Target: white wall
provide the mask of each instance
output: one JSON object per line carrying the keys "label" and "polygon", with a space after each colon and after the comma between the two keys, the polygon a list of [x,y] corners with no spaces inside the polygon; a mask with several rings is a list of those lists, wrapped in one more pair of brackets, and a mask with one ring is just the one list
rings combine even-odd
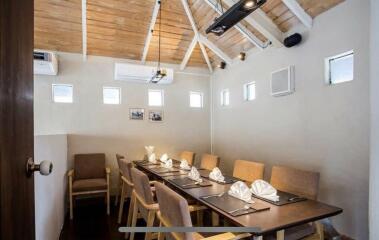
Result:
{"label": "white wall", "polygon": [[39,135],[35,137],[34,144],[35,162],[39,163],[44,160],[50,160],[53,164],[53,172],[48,176],[43,176],[36,172],[34,175],[35,189],[35,205],[36,239],[39,240],[58,239],[64,222],[65,210],[67,180],[65,174],[67,171],[67,135]]}
{"label": "white wall", "polygon": [[370,239],[372,240],[379,239],[379,208],[378,204],[379,200],[379,146],[379,93],[378,95],[379,89],[379,45],[378,47],[379,39],[379,1],[375,0],[371,0],[371,7],[370,50],[370,69],[371,77],[370,75],[371,111],[371,139],[370,184]]}
{"label": "white wall", "polygon": [[[166,152],[175,157],[180,151],[187,150],[194,151],[199,155],[210,151],[209,107],[209,76],[176,73],[174,83],[169,85],[132,84],[113,80],[114,72],[114,62],[123,60],[101,57],[89,57],[87,62],[83,62],[81,55],[75,54],[59,53],[59,76],[35,76],[35,134],[52,134],[61,133],[68,134],[68,141],[69,161],[74,153],[102,152],[106,153],[107,162],[114,170],[116,166],[115,153],[126,155],[128,159],[134,160],[143,158],[145,145],[156,145],[158,154]],[[150,109],[158,109],[148,107],[148,88],[158,88],[163,89],[165,94],[163,112],[164,110],[164,123],[151,123],[147,119],[143,121],[129,120],[129,108],[136,107],[145,108],[145,113]],[[51,88],[52,83],[66,83],[74,85],[74,104],[52,103]],[[102,100],[102,86],[118,86],[122,88],[122,105],[103,105]],[[200,109],[189,108],[189,91],[200,91],[204,93],[204,108]],[[117,176],[116,171],[113,171],[112,178],[113,186],[116,186]],[[192,73],[196,72],[202,74],[207,71],[192,69]]]}
{"label": "white wall", "polygon": [[[246,61],[230,66],[225,70],[219,70],[212,76],[214,108],[213,114],[214,152],[221,157],[221,167],[230,172],[236,159],[244,159],[266,163],[266,178],[269,179],[272,165],[283,165],[322,173],[319,200],[344,208],[344,213],[333,220],[338,230],[356,239],[368,239],[368,206],[369,146],[369,40],[369,1],[350,0],[343,3],[319,16],[315,20],[313,28],[300,46],[289,49],[273,49],[248,56]],[[324,81],[324,58],[354,49],[355,55],[355,81],[334,86],[327,86]],[[282,97],[270,97],[270,72],[295,64],[296,80],[296,91],[293,95]],[[257,99],[252,102],[243,102],[243,84],[252,81],[256,81],[257,91]],[[220,107],[220,91],[226,87],[231,91],[230,107]]]}

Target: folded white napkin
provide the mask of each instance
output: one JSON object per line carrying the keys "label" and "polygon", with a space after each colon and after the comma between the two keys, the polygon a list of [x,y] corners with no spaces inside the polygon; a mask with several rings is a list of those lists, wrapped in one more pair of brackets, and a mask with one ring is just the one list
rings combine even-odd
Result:
{"label": "folded white napkin", "polygon": [[209,177],[209,178],[218,182],[225,182],[225,178],[218,167],[216,167],[210,172]]}
{"label": "folded white napkin", "polygon": [[156,162],[156,157],[155,153],[153,153],[148,157],[148,161],[151,163],[156,163],[157,161]]}
{"label": "folded white napkin", "polygon": [[248,203],[253,203],[251,192],[249,188],[245,183],[241,181],[237,181],[231,186],[228,192],[229,195],[239,199]]}
{"label": "folded white napkin", "polygon": [[173,159],[168,159],[167,161],[161,164],[161,166],[163,166],[165,168],[172,168],[173,165],[172,160]]}
{"label": "folded white napkin", "polygon": [[146,153],[148,158],[148,160],[153,153],[155,148],[154,146],[145,146]]}
{"label": "folded white napkin", "polygon": [[160,161],[165,162],[168,160],[168,156],[166,152],[165,154],[164,154],[160,157]]}
{"label": "folded white napkin", "polygon": [[255,195],[275,202],[279,201],[279,197],[277,194],[277,190],[271,185],[267,182],[263,180],[255,180],[251,185],[251,192]]}
{"label": "folded white napkin", "polygon": [[198,182],[202,182],[202,180],[200,176],[200,174],[196,168],[197,167],[192,167],[188,175],[189,178],[193,180]]}
{"label": "folded white napkin", "polygon": [[185,159],[182,159],[180,164],[180,168],[186,170],[190,170],[191,168],[188,163]]}

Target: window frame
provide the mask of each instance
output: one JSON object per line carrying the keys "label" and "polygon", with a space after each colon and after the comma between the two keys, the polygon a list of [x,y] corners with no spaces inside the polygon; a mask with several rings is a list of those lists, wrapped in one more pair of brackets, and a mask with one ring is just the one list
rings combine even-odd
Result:
{"label": "window frame", "polygon": [[[222,107],[226,107],[230,106],[230,90],[228,89],[223,89],[223,91],[222,89],[220,93],[221,99],[221,105]],[[225,97],[225,93],[228,93],[228,102],[226,105]]]}
{"label": "window frame", "polygon": [[[331,86],[340,84],[350,82],[354,80],[354,56],[355,58],[354,50],[349,50],[351,51],[344,52],[340,54],[325,58],[325,82],[326,84]],[[331,65],[332,61],[340,59],[346,57],[350,56],[351,54],[353,58],[353,66],[352,73],[353,75],[351,79],[345,81],[339,82],[333,82],[332,79],[332,69]]]}
{"label": "window frame", "polygon": [[[148,106],[151,107],[163,107],[164,105],[164,90],[162,89],[148,89]],[[150,102],[150,92],[160,92],[161,98],[161,105],[151,105]]]}
{"label": "window frame", "polygon": [[[248,102],[253,101],[256,99],[256,81],[252,81],[252,82],[245,83],[243,86],[244,101]],[[249,94],[248,87],[250,86],[254,86],[254,97],[253,99],[249,99]]]}
{"label": "window frame", "polygon": [[[103,86],[103,90],[102,94],[103,98],[103,104],[106,105],[121,105],[122,101],[122,91],[121,87],[107,86]],[[118,103],[105,103],[104,92],[105,89],[118,89],[119,95],[119,99]]]}
{"label": "window frame", "polygon": [[[52,90],[51,88],[52,94],[51,92],[52,96],[52,102],[54,103],[56,103],[61,104],[59,103],[65,104],[69,104],[74,103],[74,88],[73,84],[55,83],[52,84]],[[71,87],[72,91],[71,97],[71,101],[69,102],[63,102],[55,101],[55,88],[56,86],[60,86]]]}
{"label": "window frame", "polygon": [[[204,107],[204,96],[203,92],[197,91],[190,91],[189,93],[189,97],[190,99],[189,104],[190,108],[202,108]],[[200,105],[199,107],[197,106],[192,106],[191,103],[191,96],[193,95],[200,95]]]}

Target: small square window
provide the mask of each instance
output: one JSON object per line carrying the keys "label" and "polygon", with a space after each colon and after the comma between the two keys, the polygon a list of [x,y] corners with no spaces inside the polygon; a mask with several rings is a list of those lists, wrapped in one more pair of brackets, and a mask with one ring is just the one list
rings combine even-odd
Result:
{"label": "small square window", "polygon": [[349,51],[349,52],[328,58],[325,60],[326,72],[326,82],[331,85],[337,84],[339,83],[351,81],[353,80],[354,72],[354,55],[353,51]]}
{"label": "small square window", "polygon": [[121,88],[117,87],[103,87],[103,103],[106,104],[120,104],[121,102]]}
{"label": "small square window", "polygon": [[221,93],[221,106],[228,106],[230,102],[229,100],[230,96],[230,93],[228,89],[224,89],[226,90],[222,90]]}
{"label": "small square window", "polygon": [[202,108],[203,106],[203,93],[199,92],[190,92],[190,107],[195,108]]}
{"label": "small square window", "polygon": [[57,103],[72,103],[73,101],[73,87],[72,85],[64,84],[54,84],[53,83],[52,88],[53,101]]}
{"label": "small square window", "polygon": [[245,101],[251,101],[255,100],[256,96],[256,84],[255,82],[251,82],[251,83],[244,84],[244,97]]}
{"label": "small square window", "polygon": [[151,90],[151,88],[148,92],[148,100],[149,106],[163,106],[164,101],[164,95],[163,90]]}

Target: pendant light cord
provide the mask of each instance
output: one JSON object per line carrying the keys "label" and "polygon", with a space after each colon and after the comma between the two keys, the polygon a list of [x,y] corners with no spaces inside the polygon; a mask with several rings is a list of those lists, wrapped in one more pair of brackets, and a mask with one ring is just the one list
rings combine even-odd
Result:
{"label": "pendant light cord", "polygon": [[158,58],[158,72],[160,69],[160,60],[161,44],[161,25],[162,19],[161,14],[162,4],[160,0],[159,2],[160,6],[159,11],[159,33],[158,46],[159,44],[158,49],[159,47],[158,51],[159,49]]}

